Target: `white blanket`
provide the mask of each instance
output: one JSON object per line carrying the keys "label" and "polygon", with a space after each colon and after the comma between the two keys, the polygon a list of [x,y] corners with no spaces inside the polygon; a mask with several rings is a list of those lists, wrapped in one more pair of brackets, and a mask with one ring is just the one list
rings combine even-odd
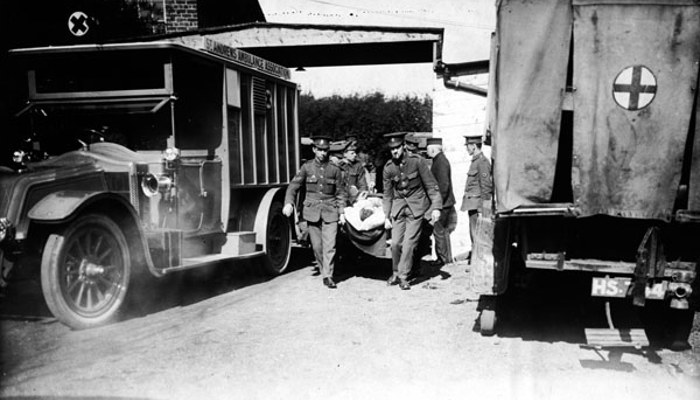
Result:
{"label": "white blanket", "polygon": [[[382,207],[382,198],[371,197],[366,199],[357,201],[353,206],[344,208],[346,222],[350,224],[359,231],[368,231],[384,225],[385,217]],[[360,216],[363,209],[367,212],[371,212],[370,216],[362,220]]]}

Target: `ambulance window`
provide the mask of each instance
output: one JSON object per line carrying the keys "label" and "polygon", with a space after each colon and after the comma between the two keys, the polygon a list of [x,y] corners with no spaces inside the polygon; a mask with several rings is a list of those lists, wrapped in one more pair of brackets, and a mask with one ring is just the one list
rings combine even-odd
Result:
{"label": "ambulance window", "polygon": [[222,107],[224,82],[224,67],[219,64],[180,56],[175,58],[173,73],[174,87],[177,98],[175,105],[175,145],[181,149],[215,149],[221,142],[223,119],[223,111]]}

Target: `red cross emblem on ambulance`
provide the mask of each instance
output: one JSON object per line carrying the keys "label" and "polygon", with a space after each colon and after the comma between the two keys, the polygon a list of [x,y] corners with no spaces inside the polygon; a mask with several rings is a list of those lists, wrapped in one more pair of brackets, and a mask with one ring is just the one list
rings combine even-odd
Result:
{"label": "red cross emblem on ambulance", "polygon": [[657,88],[656,76],[646,67],[642,65],[635,65],[623,69],[616,77],[613,86],[613,97],[616,103],[621,107],[627,110],[633,111],[640,110],[649,105],[653,100],[656,94]]}
{"label": "red cross emblem on ambulance", "polygon": [[78,37],[83,36],[89,31],[90,27],[89,23],[90,23],[89,17],[84,13],[80,11],[76,11],[69,16],[68,22],[68,26],[69,30],[73,35]]}

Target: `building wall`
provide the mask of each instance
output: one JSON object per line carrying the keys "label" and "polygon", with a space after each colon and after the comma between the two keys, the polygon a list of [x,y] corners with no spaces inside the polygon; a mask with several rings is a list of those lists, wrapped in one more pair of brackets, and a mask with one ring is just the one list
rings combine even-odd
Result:
{"label": "building wall", "polygon": [[[471,163],[471,159],[466,150],[464,136],[476,136],[484,134],[487,122],[487,99],[467,92],[445,88],[442,79],[436,79],[434,87],[433,96],[433,131],[435,136],[443,138],[443,151],[451,164],[452,180],[458,218],[458,224],[451,236],[453,256],[466,256],[472,247],[469,231],[468,213],[459,211],[466,182],[467,172]],[[488,73],[473,76],[461,77],[459,81],[484,88],[488,87]],[[491,146],[483,146],[482,150],[489,159],[491,155]]]}
{"label": "building wall", "polygon": [[167,33],[180,32],[189,30],[198,29],[198,13],[197,0],[166,0],[165,20],[166,30]]}

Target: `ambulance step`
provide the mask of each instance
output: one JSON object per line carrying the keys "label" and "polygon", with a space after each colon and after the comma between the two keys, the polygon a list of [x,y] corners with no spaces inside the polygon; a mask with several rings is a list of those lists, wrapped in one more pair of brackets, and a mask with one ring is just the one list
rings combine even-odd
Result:
{"label": "ambulance step", "polygon": [[649,341],[644,330],[642,329],[601,329],[585,328],[586,341],[589,346],[597,348],[614,347],[631,347],[640,348],[649,346]]}
{"label": "ambulance step", "polygon": [[186,270],[195,268],[221,261],[236,260],[252,258],[262,256],[266,253],[263,251],[256,251],[242,255],[234,256],[224,254],[217,254],[194,257],[183,258],[182,265],[160,269],[162,273],[168,273]]}

